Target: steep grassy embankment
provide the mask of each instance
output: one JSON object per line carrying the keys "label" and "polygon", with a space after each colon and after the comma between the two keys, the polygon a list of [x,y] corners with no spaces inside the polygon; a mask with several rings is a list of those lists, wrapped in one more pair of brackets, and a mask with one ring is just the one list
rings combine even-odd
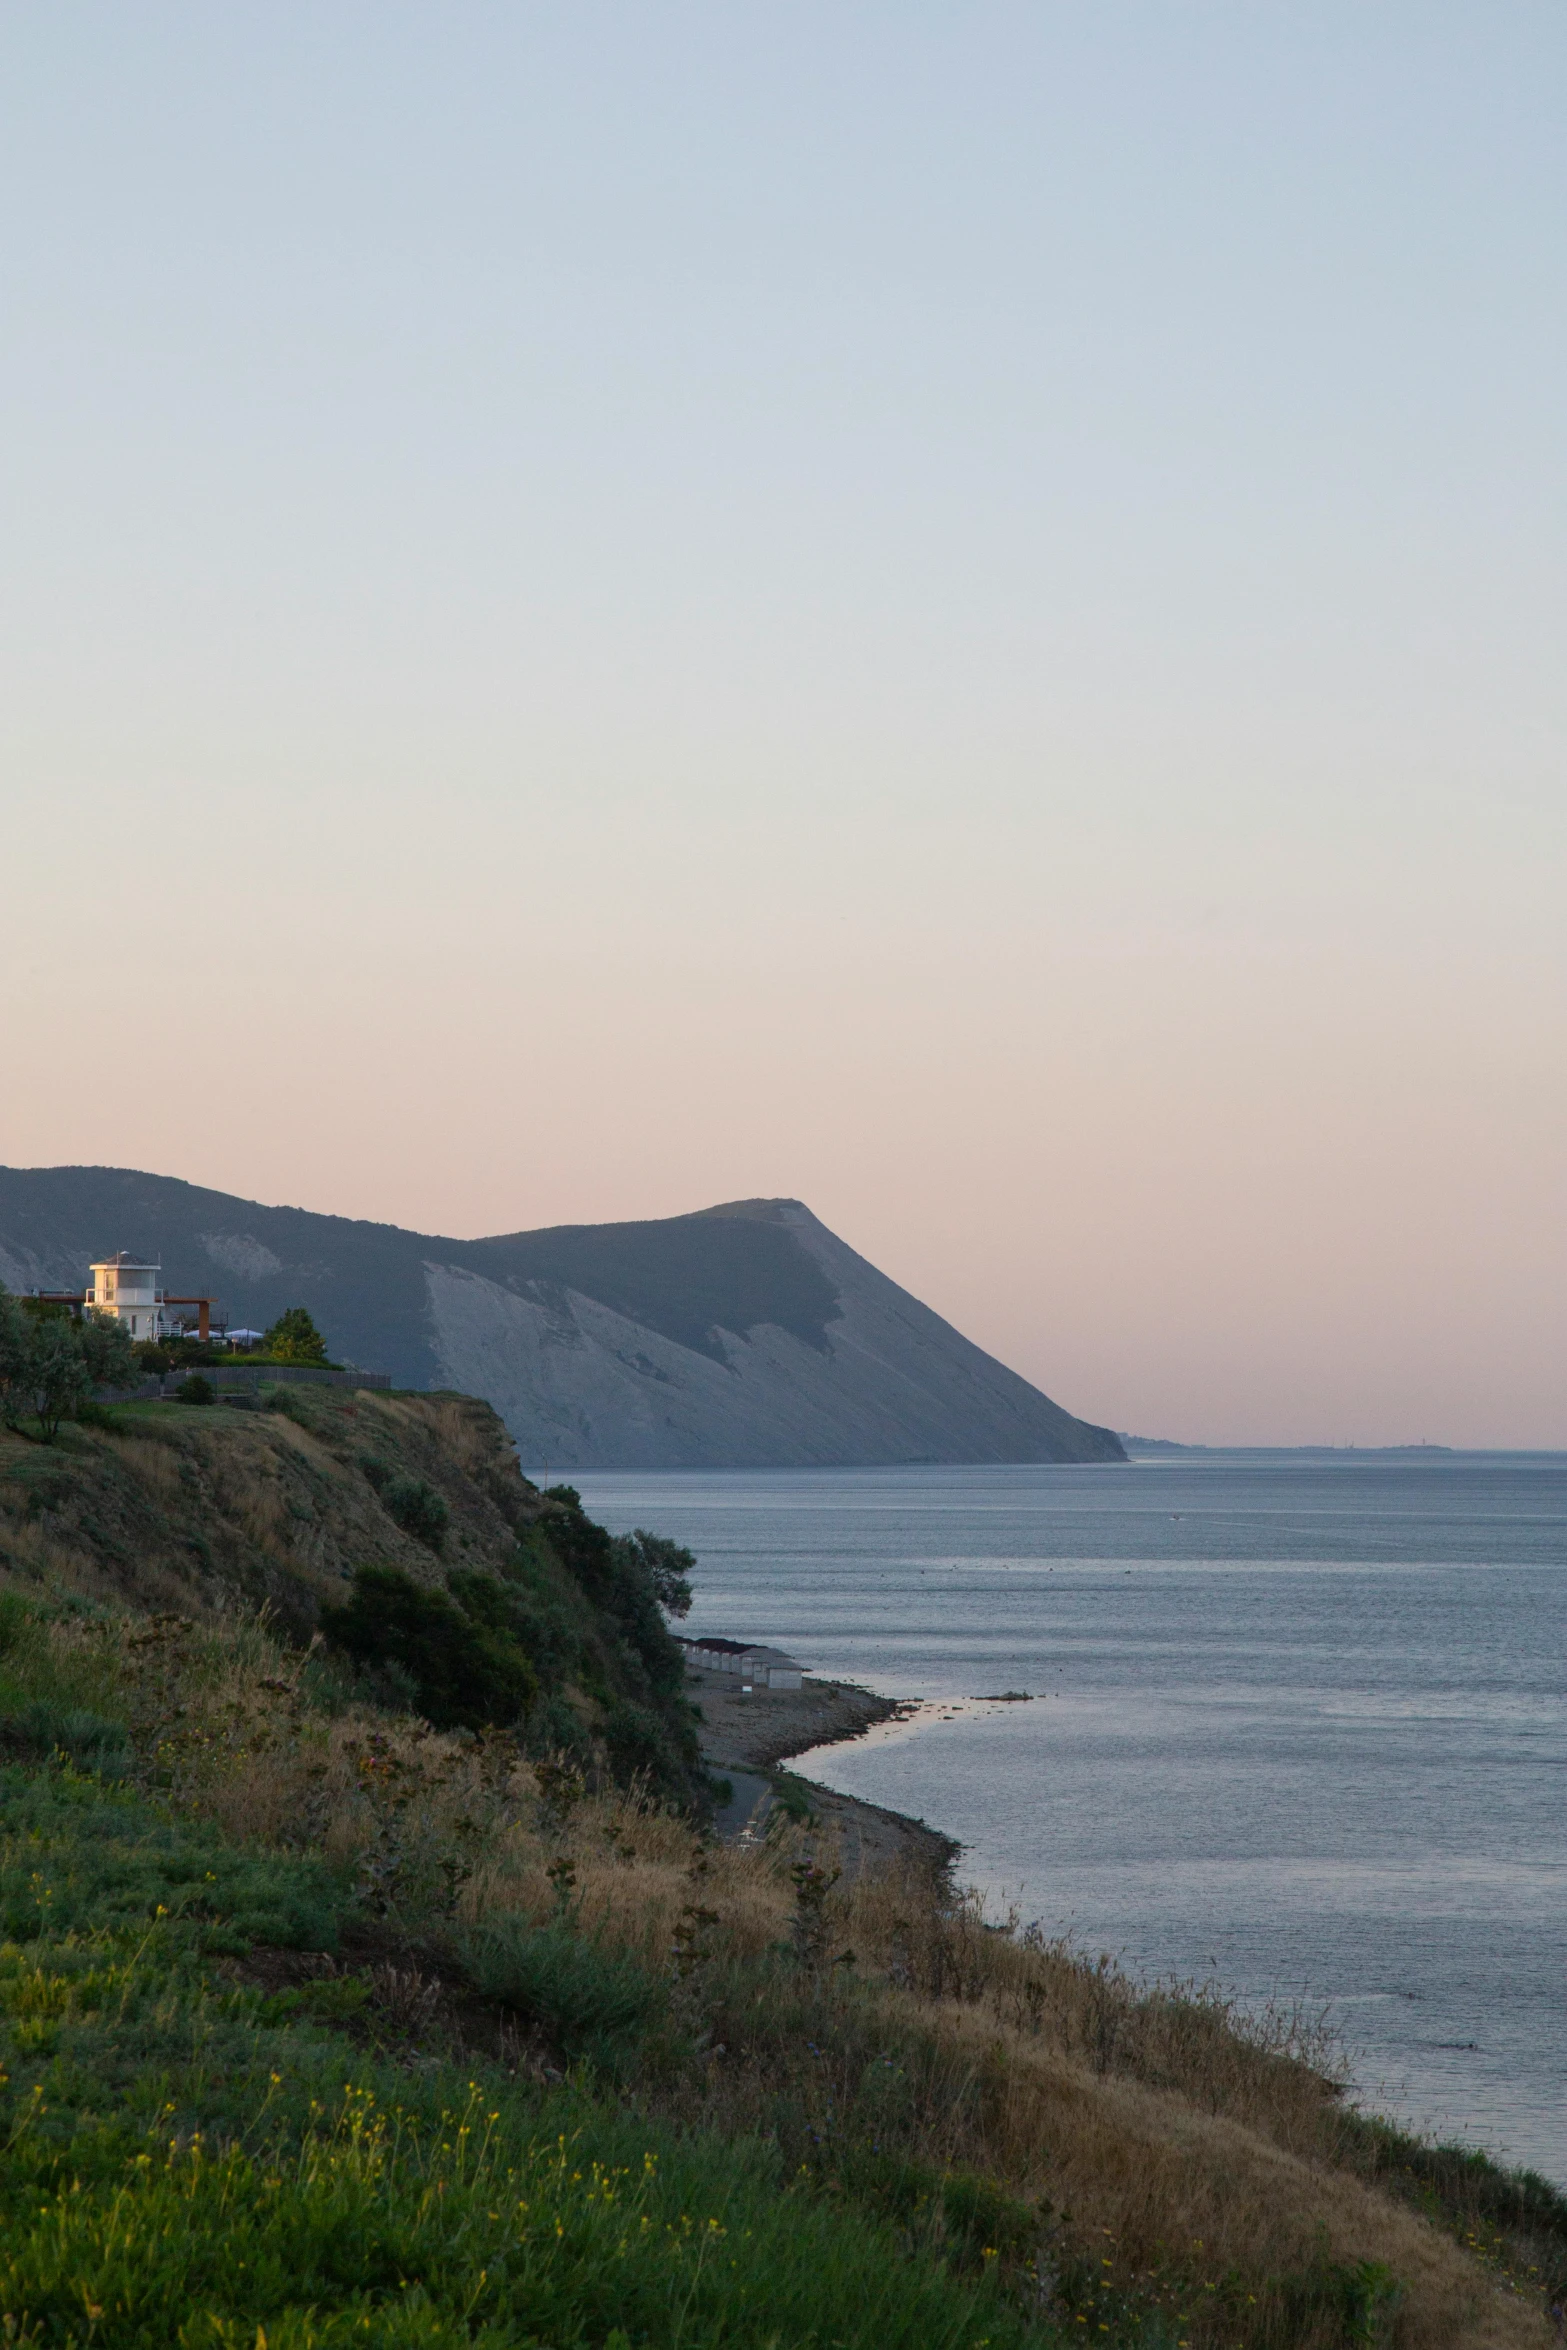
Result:
{"label": "steep grassy embankment", "polygon": [[[1348,2111],[1296,2017],[1249,2025],[1212,1998],[1141,1990],[1061,1946],[1002,1927],[918,1869],[839,1878],[829,1831],[781,1811],[766,1842],[726,1847],[627,1775],[610,1733],[616,1705],[662,1706],[629,1563],[574,1508],[524,1487],[484,1412],[453,1399],[309,1401],[310,1423],[177,1412],[0,1457],[0,1938],[0,2339],[74,2345],[520,2345],[581,2350],[1052,2350],[1064,2341],[1273,2350],[1522,2350],[1554,2339],[1545,2304],[1567,2281],[1567,2204],[1542,2183],[1412,2141]],[[393,1667],[279,1638],[236,1604],[263,1589],[299,1633],[366,1564],[425,1598],[480,1677],[523,1654],[533,1677],[511,1731],[436,1730],[402,1701]],[[387,1515],[397,1479],[424,1491],[422,1544]],[[538,1722],[556,1703],[575,1747],[548,1752]],[[492,1594],[475,1614],[460,1594],[474,1574]]]}
{"label": "steep grassy embankment", "polygon": [[489,1405],[463,1396],[389,1395],[294,1386],[274,1389],[270,1410],[152,1404],[115,1407],[47,1447],[0,1430],[0,1576],[103,1605],[206,1614],[265,1611],[290,1640],[306,1641],[324,1624],[357,1661],[366,1697],[415,1705],[446,1727],[511,1721],[521,1710],[534,1745],[608,1758],[625,1774],[638,1769],[668,1798],[699,1796],[700,1778],[680,1659],[635,1559],[582,1515],[568,1487],[542,1495],[522,1478],[508,1434]]}
{"label": "steep grassy embankment", "polygon": [[545,1507],[520,1474],[509,1438],[488,1406],[465,1397],[375,1394],[297,1387],[276,1390],[276,1411],[156,1405],[118,1407],[89,1428],[67,1428],[58,1447],[45,1447],[0,1429],[0,1570],[48,1577],[55,1586],[140,1606],[268,1604],[289,1626],[307,1627],[356,1565],[390,1565],[429,1580],[438,1574],[432,1551],[392,1518],[370,1462],[437,1488],[451,1517],[440,1560],[499,1566],[509,1556],[520,1528],[537,1522]]}

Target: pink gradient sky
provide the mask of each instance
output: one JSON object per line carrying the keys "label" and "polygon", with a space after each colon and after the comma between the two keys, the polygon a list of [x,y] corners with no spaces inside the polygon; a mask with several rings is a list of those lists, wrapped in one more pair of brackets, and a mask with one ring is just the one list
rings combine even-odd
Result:
{"label": "pink gradient sky", "polygon": [[1065,1404],[1119,1427],[1202,1440],[1567,1444],[1563,903],[1563,18],[1550,7],[1255,10],[979,6],[951,17],[805,6],[776,19],[665,5],[539,9],[0,10],[0,189],[8,327],[0,380],[1,1161],[138,1165],[257,1197],[457,1233],[674,1212],[737,1196],[786,1193]]}

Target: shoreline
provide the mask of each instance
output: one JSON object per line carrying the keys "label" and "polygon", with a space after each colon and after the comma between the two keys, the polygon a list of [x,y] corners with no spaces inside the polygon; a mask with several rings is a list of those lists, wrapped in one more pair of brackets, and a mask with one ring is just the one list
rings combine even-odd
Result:
{"label": "shoreline", "polygon": [[[805,1675],[797,1692],[759,1688],[743,1696],[733,1675],[688,1668],[685,1687],[701,1712],[701,1748],[704,1761],[716,1775],[741,1782],[733,1802],[720,1814],[720,1833],[730,1837],[751,1832],[773,1805],[779,1768],[793,1757],[824,1746],[854,1741],[881,1723],[906,1719],[919,1711],[922,1700],[895,1700],[845,1680]],[[807,1792],[818,1817],[839,1835],[844,1875],[852,1878],[866,1867],[902,1860],[948,1879],[964,1848],[961,1841],[917,1818],[851,1797],[790,1771],[786,1778]]]}

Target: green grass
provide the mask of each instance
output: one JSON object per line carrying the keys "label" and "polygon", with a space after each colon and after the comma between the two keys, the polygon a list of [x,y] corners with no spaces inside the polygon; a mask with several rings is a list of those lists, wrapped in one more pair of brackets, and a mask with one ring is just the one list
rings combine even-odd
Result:
{"label": "green grass", "polygon": [[558,2047],[594,2055],[602,2065],[611,2066],[624,2048],[632,2047],[658,2007],[659,1986],[635,1960],[607,1951],[563,1922],[535,1928],[514,1915],[502,1915],[462,1939],[463,1956],[471,1978],[483,1993],[542,2021]]}
{"label": "green grass", "polygon": [[70,1770],[0,1770],[0,2341],[119,2350],[177,2344],[324,2350],[329,2344],[535,2346],[540,2350],[815,2350],[874,2343],[877,2350],[1021,2350],[1056,2338],[1027,2320],[993,2276],[961,2277],[916,2250],[870,2208],[843,2209],[786,2174],[776,2148],[655,2126],[594,2096],[590,2080],[536,2091],[491,2068],[394,2059],[347,2036],[365,2005],[345,1981],[324,1998],[276,1996],[223,1979],[212,1953],[253,1939],[329,1948],[347,1908],[347,1890],[312,1860],[236,1850],[132,1793]]}
{"label": "green grass", "polygon": [[68,1770],[33,1773],[15,1766],[0,1772],[0,1934],[8,1944],[25,1945],[41,1936],[51,1940],[152,1921],[174,1920],[191,1927],[196,1949],[206,1953],[242,1951],[251,1941],[321,1950],[333,1949],[346,1894],[341,1882],[316,1858],[253,1852],[225,1843],[212,1829],[166,1817],[144,1800],[106,1788],[97,1777]]}

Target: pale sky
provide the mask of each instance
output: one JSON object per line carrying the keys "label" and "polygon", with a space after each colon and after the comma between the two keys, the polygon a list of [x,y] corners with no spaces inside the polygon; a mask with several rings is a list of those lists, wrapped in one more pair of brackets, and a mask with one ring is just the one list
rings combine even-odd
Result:
{"label": "pale sky", "polygon": [[1121,1428],[1204,1440],[1567,1444],[1563,874],[1567,13],[1550,4],[894,5],[71,5],[0,5],[0,1162],[138,1165],[255,1197],[466,1235],[788,1194],[1067,1406]]}

